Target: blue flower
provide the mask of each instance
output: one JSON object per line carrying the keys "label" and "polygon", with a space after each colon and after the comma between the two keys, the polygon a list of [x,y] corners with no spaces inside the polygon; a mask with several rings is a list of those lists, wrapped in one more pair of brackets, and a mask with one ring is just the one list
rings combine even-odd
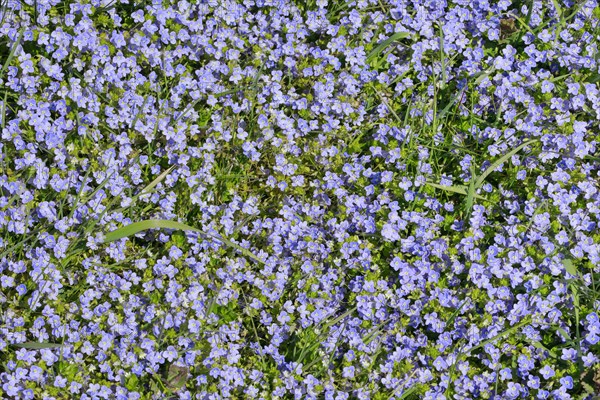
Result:
{"label": "blue flower", "polygon": [[546,365],[539,371],[546,380],[555,375],[555,372],[550,366]]}

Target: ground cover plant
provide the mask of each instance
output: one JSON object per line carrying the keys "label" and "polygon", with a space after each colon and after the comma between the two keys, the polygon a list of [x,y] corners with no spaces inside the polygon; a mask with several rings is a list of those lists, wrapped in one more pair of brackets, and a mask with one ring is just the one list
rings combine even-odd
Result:
{"label": "ground cover plant", "polygon": [[52,0],[1,0],[0,11],[0,399],[591,399],[600,392],[600,151],[599,7],[595,0],[354,0],[208,0],[204,1]]}

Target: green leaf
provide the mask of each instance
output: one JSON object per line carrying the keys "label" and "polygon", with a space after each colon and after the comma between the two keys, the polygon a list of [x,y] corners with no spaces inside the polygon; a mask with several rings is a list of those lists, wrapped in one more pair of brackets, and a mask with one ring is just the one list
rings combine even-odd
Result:
{"label": "green leaf", "polygon": [[565,269],[568,273],[574,276],[577,276],[578,274],[577,268],[574,264],[572,260],[573,259],[565,258],[562,262]]}
{"label": "green leaf", "polygon": [[185,367],[181,367],[171,364],[168,369],[166,374],[165,383],[168,388],[173,390],[177,390],[185,387],[188,377],[189,370]]}
{"label": "green leaf", "polygon": [[56,369],[60,374],[61,375],[70,380],[74,380],[76,376],[80,371],[78,365],[67,361],[62,360],[64,361],[59,361],[55,364],[56,368]]}
{"label": "green leaf", "polygon": [[523,143],[506,154],[497,160],[480,175],[477,179],[475,183],[475,188],[477,189],[481,187],[484,182],[486,177],[491,173],[496,170],[499,166],[505,162],[524,147],[530,144],[534,143],[538,141],[538,138],[533,140],[527,141]]}
{"label": "green leaf", "polygon": [[131,374],[127,379],[124,385],[125,387],[131,391],[135,391],[138,387],[139,380],[135,374]]}
{"label": "green leaf", "polygon": [[[594,388],[589,384],[585,382],[581,381],[580,383],[582,387],[582,388],[585,392],[585,394],[589,395],[593,395],[595,392]],[[584,398],[583,396],[582,398]],[[594,397],[593,399],[595,399]]]}
{"label": "green leaf", "polygon": [[142,231],[150,229],[168,229],[190,231],[197,232],[204,236],[206,236],[218,240],[235,249],[247,256],[260,263],[264,263],[263,261],[248,250],[229,240],[220,236],[208,233],[188,225],[176,221],[164,220],[143,220],[145,221],[136,222],[126,226],[124,226],[106,234],[104,239],[104,243],[108,243],[114,241],[137,234]]}
{"label": "green leaf", "polygon": [[150,389],[152,393],[161,393],[162,391],[162,390],[158,383],[163,383],[157,378],[152,378],[150,382]]}
{"label": "green leaf", "polygon": [[227,324],[237,319],[238,313],[236,312],[234,302],[231,302],[226,305],[215,305],[213,312],[218,316],[222,323]]}
{"label": "green leaf", "polygon": [[375,57],[381,53],[386,48],[394,42],[401,39],[409,37],[409,32],[396,32],[388,38],[383,41],[376,47],[371,51],[367,57],[367,62],[369,62]]}
{"label": "green leaf", "polygon": [[23,343],[13,344],[14,346],[27,349],[44,349],[55,348],[59,348],[63,346],[64,345],[56,343],[38,342],[25,342]]}
{"label": "green leaf", "polygon": [[355,137],[352,141],[348,146],[348,149],[353,153],[360,153],[362,149],[361,148],[361,143],[360,141],[362,138],[366,133],[366,131],[363,131]]}
{"label": "green leaf", "polygon": [[585,78],[584,79],[585,82],[594,83],[600,82],[600,74],[596,73],[593,73],[591,74]]}

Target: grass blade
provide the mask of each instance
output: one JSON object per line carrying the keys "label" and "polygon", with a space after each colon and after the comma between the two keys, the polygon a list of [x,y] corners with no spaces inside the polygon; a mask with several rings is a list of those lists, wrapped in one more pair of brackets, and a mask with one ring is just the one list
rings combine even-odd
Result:
{"label": "grass blade", "polygon": [[[467,196],[468,195],[467,188],[463,186],[459,186],[455,185],[449,186],[438,184],[428,181],[424,182],[426,184],[437,189],[443,190]],[[478,199],[482,200],[489,201],[488,199],[482,196],[475,194],[473,196]]]}
{"label": "grass blade", "polygon": [[557,332],[567,341],[572,341],[572,340],[570,336],[563,328],[559,327],[557,327]]}
{"label": "grass blade", "polygon": [[[202,100],[205,98],[201,95],[199,98],[194,101],[181,113],[174,119],[173,123],[176,123],[182,118],[191,110]],[[228,95],[236,93],[240,91],[243,91],[251,87],[249,86],[245,86],[247,87],[242,87],[237,89],[233,89],[218,93],[214,94],[209,94],[217,98],[219,98]]]}
{"label": "grass blade", "polygon": [[577,276],[578,274],[577,268],[574,264],[572,260],[568,258],[567,258],[562,261],[562,262],[565,269],[570,275]]}
{"label": "grass blade", "polygon": [[176,221],[164,220],[143,220],[145,221],[136,222],[117,229],[105,235],[104,243],[106,243],[114,241],[137,234],[138,233],[145,230],[159,228],[178,230],[184,230],[202,232],[198,229]]}
{"label": "grass blade", "polygon": [[562,6],[561,8],[560,4],[558,0],[552,0],[552,2],[554,6],[559,17],[562,19],[563,13]]}
{"label": "grass blade", "polygon": [[0,112],[0,114],[2,118],[1,124],[1,128],[4,129],[6,124],[6,108],[7,96],[8,92],[6,91],[5,90],[4,99],[2,105],[2,109]]}
{"label": "grass blade", "polygon": [[76,210],[76,208],[79,203],[85,187],[87,183],[88,178],[92,171],[92,170],[90,167],[83,178],[81,185],[75,198],[71,207],[71,210],[68,217],[70,219],[72,218]]}
{"label": "grass blade", "polygon": [[133,206],[138,200],[141,196],[152,193],[157,185],[164,180],[169,173],[176,167],[172,166],[166,170],[162,172],[159,176],[146,186],[137,194],[132,197],[130,203],[127,205],[116,209],[114,212],[121,212]]}
{"label": "grass blade", "polygon": [[446,70],[446,61],[447,57],[445,56],[444,43],[444,34],[441,23],[439,26],[439,39],[440,57],[442,77],[442,81],[440,85],[440,90],[443,90],[446,84],[447,79]]}
{"label": "grass blade", "polygon": [[533,341],[532,344],[535,347],[541,350],[548,352],[550,356],[551,357],[556,359],[557,357],[556,353],[545,346],[539,341]]}
{"label": "grass blade", "polygon": [[130,125],[130,129],[133,130],[135,130],[135,126],[141,115],[144,109],[149,98],[149,95],[147,94],[144,99],[142,104],[135,116],[133,120]]}
{"label": "grass blade", "polygon": [[471,178],[469,182],[469,186],[468,189],[466,202],[465,207],[465,218],[469,218],[471,213],[472,206],[473,206],[476,193],[475,194],[476,188],[476,177],[473,165],[471,165]]}
{"label": "grass blade", "polygon": [[101,190],[107,185],[109,181],[115,173],[114,171],[109,175],[92,191],[90,195],[86,196],[84,200],[81,203],[85,204],[86,203],[91,199]]}
{"label": "grass blade", "polygon": [[155,179],[149,184],[141,190],[138,196],[140,196],[144,194],[149,192],[155,187],[163,180],[164,180],[167,175],[176,167],[174,165],[169,168],[163,172]]}
{"label": "grass blade", "polygon": [[479,349],[484,347],[486,344],[491,343],[511,333],[516,331],[522,327],[530,323],[529,319],[527,319],[516,324],[502,332],[488,339],[483,341],[477,345],[467,350],[461,356],[465,356]]}
{"label": "grass blade", "polygon": [[25,343],[14,344],[14,346],[27,349],[42,349],[59,348],[63,346],[64,345],[56,343],[38,342],[23,342]]}
{"label": "grass blade", "polygon": [[480,175],[475,182],[475,188],[477,189],[481,187],[484,182],[486,177],[491,173],[499,166],[505,162],[511,157],[523,148],[528,145],[534,143],[538,141],[538,138],[533,140],[527,141],[523,143],[506,154],[497,160]]}
{"label": "grass blade", "polygon": [[7,69],[15,55],[16,50],[20,44],[21,41],[24,34],[25,29],[23,28],[22,28],[17,39],[14,43],[8,56],[1,70],[0,71],[0,80]]}
{"label": "grass blade", "polygon": [[462,97],[467,89],[463,89],[462,91],[458,92],[454,95],[453,96],[446,106],[441,111],[437,113],[436,118],[440,121],[450,110]]}
{"label": "grass blade", "polygon": [[386,48],[394,42],[401,39],[405,38],[409,36],[409,32],[396,32],[388,38],[383,41],[376,47],[371,51],[367,57],[367,62],[369,62],[375,57],[381,53]]}
{"label": "grass blade", "polygon": [[450,317],[446,322],[446,326],[451,326],[458,315],[463,306],[468,302],[465,299],[453,313]]}
{"label": "grass blade", "polygon": [[168,220],[143,220],[145,221],[136,222],[120,228],[106,234],[104,239],[104,243],[110,242],[134,235],[142,231],[150,229],[168,229],[190,231],[197,232],[204,236],[210,237],[217,240],[221,241],[227,245],[237,250],[256,261],[264,264],[264,262],[248,250],[233,242],[223,237],[207,233],[201,230],[180,222]]}

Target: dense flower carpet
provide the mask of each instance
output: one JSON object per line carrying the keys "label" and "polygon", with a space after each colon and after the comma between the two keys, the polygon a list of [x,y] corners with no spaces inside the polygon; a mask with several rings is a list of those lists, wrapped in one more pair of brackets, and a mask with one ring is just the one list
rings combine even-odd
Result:
{"label": "dense flower carpet", "polygon": [[0,13],[0,399],[304,399],[347,400],[428,399],[592,399],[600,393],[600,7],[596,0],[210,0],[196,1],[62,0],[1,0]]}

